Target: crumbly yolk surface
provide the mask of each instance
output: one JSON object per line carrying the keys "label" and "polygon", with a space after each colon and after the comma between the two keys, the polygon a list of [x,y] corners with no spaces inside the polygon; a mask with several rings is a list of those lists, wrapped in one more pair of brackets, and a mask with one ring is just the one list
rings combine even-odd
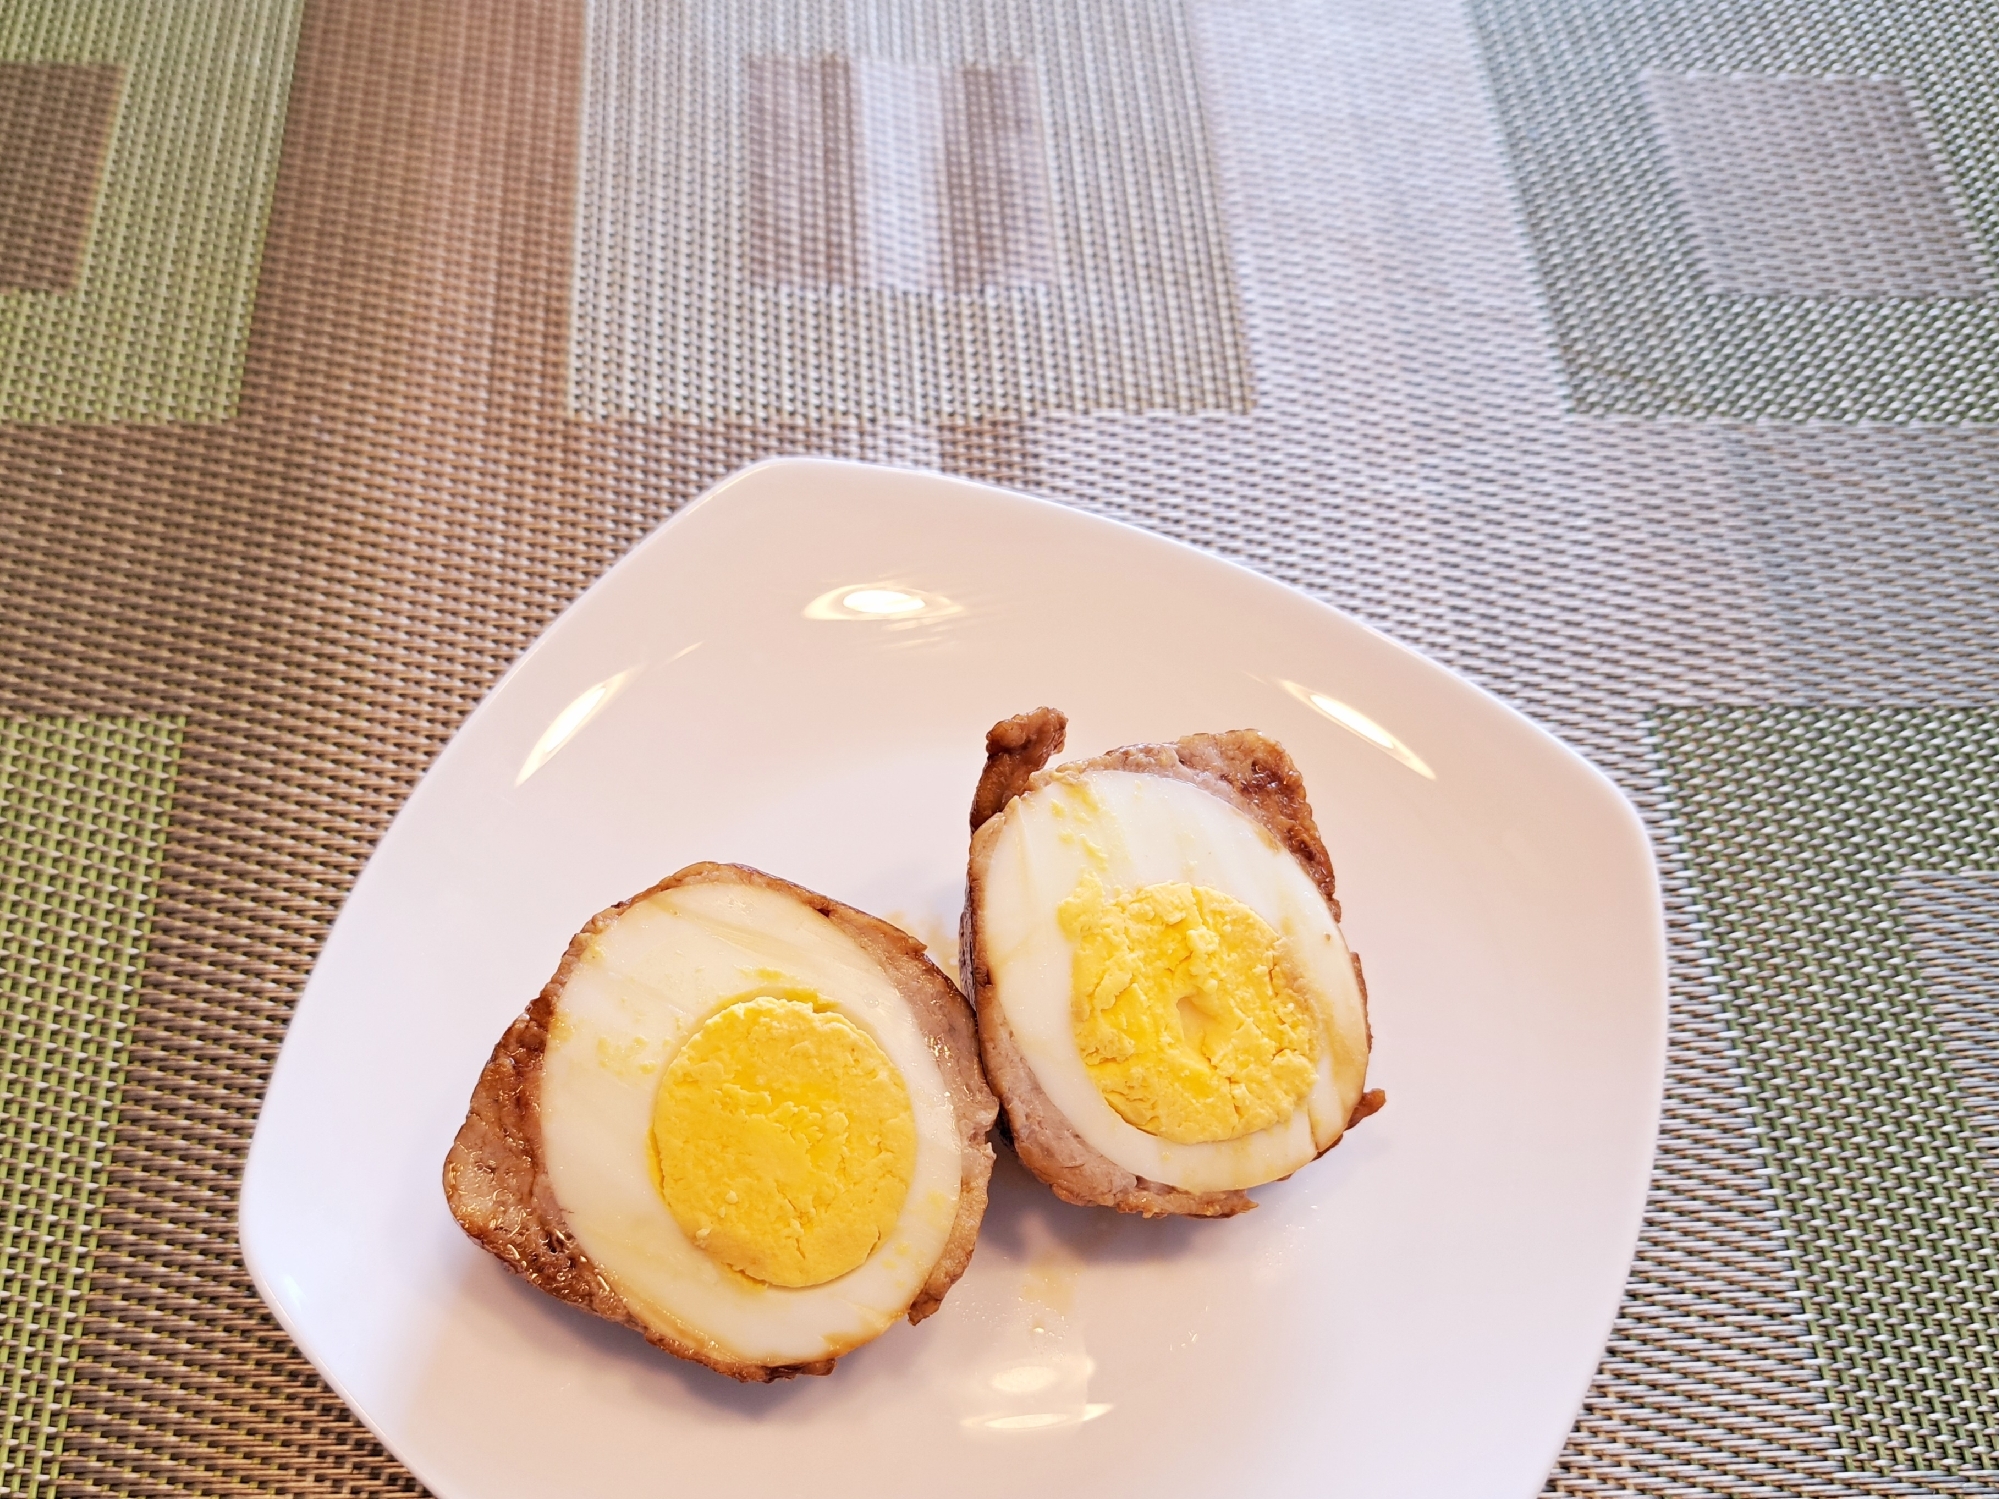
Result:
{"label": "crumbly yolk surface", "polygon": [[903,1077],[876,1041],[843,1015],[801,999],[763,996],[734,1003],[705,1020],[664,1068],[654,1107],[652,1137],[661,1194],[679,1226],[697,1246],[741,1274],[774,1286],[803,1287],[825,1283],[863,1264],[892,1229],[901,1211],[915,1168],[917,1129]]}
{"label": "crumbly yolk surface", "polygon": [[1289,1118],[1315,1083],[1318,1041],[1312,1008],[1286,975],[1280,936],[1253,910],[1217,889],[1170,882],[1108,895],[1093,872],[1057,910],[1061,926],[1073,947],[1072,1018],[1080,1054],[1093,1081],[1114,1110],[1133,1126],[1175,1144],[1235,1140]]}

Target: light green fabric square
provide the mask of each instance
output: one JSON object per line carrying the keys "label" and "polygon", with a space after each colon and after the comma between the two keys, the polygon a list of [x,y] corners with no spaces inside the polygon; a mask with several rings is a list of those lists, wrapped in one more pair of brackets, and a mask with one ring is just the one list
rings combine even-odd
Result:
{"label": "light green fabric square", "polygon": [[[1950,196],[1971,257],[1992,272],[1999,259],[1999,28],[1983,0],[1915,0],[1891,5],[1849,0],[1733,0],[1692,6],[1675,0],[1470,0],[1470,7],[1570,403],[1579,411],[1660,416],[1999,423],[1999,295],[1974,295],[1748,295],[1717,288],[1703,277],[1697,245],[1698,206],[1684,203],[1657,108],[1660,79],[1758,77],[1778,83],[1873,82],[1904,94],[1925,160],[1899,159],[1891,169],[1914,190]],[[1789,136],[1789,149],[1834,164],[1840,153],[1802,117]],[[1836,172],[1812,190],[1859,211],[1865,191]],[[1758,147],[1739,142],[1738,161]]]}
{"label": "light green fabric square", "polygon": [[182,731],[172,718],[0,718],[0,1256],[0,1493],[23,1496],[53,1493],[68,1394],[67,1376],[81,1326],[101,1206],[100,1194],[117,1116],[129,1031],[137,1000]]}
{"label": "light green fabric square", "polygon": [[1656,744],[1692,880],[1711,972],[1733,1032],[1846,1463],[1857,1472],[1892,1476],[1985,1474],[1999,1468],[1999,1211],[1964,1086],[1930,1000],[1896,883],[1905,870],[1944,875],[1999,868],[1999,711],[1987,709],[1702,708],[1661,711],[1654,720]]}
{"label": "light green fabric square", "polygon": [[0,61],[124,64],[128,74],[78,287],[68,292],[0,292],[0,420],[38,423],[203,421],[233,416],[243,370],[264,235],[279,159],[301,0],[11,0],[0,7]]}

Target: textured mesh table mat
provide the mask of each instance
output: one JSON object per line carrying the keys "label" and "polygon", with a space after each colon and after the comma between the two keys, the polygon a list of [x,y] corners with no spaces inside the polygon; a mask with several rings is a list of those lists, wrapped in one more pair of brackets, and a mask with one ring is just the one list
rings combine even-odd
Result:
{"label": "textured mesh table mat", "polygon": [[2,1491],[19,1494],[407,1493],[416,1487],[320,1382],[255,1300],[233,1239],[235,1183],[284,1022],[344,891],[421,769],[510,660],[604,568],[689,496],[758,456],[815,451],[937,467],[1037,492],[1215,550],[1357,613],[1481,681],[1594,756],[1644,809],[1666,873],[1673,969],[1671,1057],[1657,1177],[1622,1316],[1550,1488],[1578,1494],[1877,1496],[1999,1494],[1999,428],[1999,13],[1977,0],[797,0],[707,5],[641,0],[14,0],[0,8],[0,1084]]}

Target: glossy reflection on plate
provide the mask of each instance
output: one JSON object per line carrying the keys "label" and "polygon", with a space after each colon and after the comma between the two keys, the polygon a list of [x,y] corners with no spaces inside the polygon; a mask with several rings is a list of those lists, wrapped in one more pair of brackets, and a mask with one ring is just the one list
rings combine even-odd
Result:
{"label": "glossy reflection on plate", "polygon": [[813,599],[804,610],[805,617],[814,620],[879,622],[901,622],[915,619],[934,620],[963,612],[960,606],[940,595],[917,591],[902,586],[877,584],[847,584],[825,591]]}
{"label": "glossy reflection on plate", "polygon": [[1361,710],[1328,694],[1289,680],[1280,680],[1279,684],[1284,690],[1328,719],[1381,750],[1399,763],[1428,779],[1435,780],[1435,771],[1403,741]]}
{"label": "glossy reflection on plate", "polygon": [[532,747],[515,780],[518,787],[545,765],[606,706],[637,669],[633,668],[616,674],[587,688],[558,713]]}

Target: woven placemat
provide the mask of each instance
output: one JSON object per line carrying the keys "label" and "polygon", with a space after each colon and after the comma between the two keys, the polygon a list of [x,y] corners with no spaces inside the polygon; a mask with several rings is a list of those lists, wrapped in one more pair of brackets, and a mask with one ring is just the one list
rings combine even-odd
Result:
{"label": "woven placemat", "polygon": [[26,1494],[388,1493],[416,1488],[292,1349],[251,1292],[234,1240],[234,1189],[272,1058],[328,922],[396,807],[471,705],[566,603],[678,504],[755,457],[810,451],[940,467],[1044,494],[1210,548],[1357,613],[1484,683],[1590,753],[1644,810],[1665,870],[1673,968],[1672,1042],[1659,1170],[1623,1314],[1551,1488],[1568,1494],[1917,1495],[1999,1493],[1999,879],[1999,429],[1993,254],[1999,235],[1999,26],[1975,0],[1675,5],[1662,0],[871,0],[686,6],[582,0],[20,0],[0,10],[0,916],[6,1415],[0,1489]]}

